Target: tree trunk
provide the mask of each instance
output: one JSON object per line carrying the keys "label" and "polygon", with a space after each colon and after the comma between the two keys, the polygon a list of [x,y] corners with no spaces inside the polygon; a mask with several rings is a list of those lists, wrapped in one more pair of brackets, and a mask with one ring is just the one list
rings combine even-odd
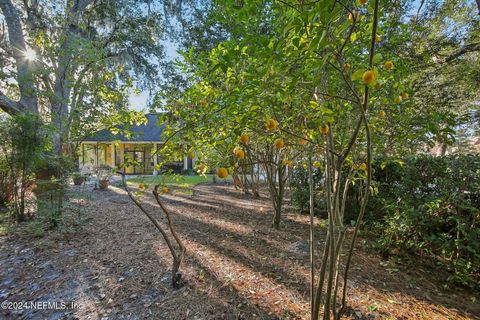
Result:
{"label": "tree trunk", "polygon": [[[277,199],[274,203],[274,207],[275,211],[273,222],[272,224],[274,228],[278,230],[280,229],[281,215],[283,201],[285,185],[284,174],[284,169],[283,169],[281,164],[277,164],[276,167],[278,182],[278,188],[276,188],[276,194],[273,196]],[[274,177],[272,182],[272,183],[276,183]]]}
{"label": "tree trunk", "polygon": [[74,48],[73,48],[76,37],[79,14],[76,10],[72,3],[71,6],[69,18],[67,20],[68,26],[63,34],[64,40],[59,50],[60,54],[58,61],[58,66],[56,72],[56,77],[54,87],[54,93],[51,106],[52,124],[55,129],[55,131],[52,138],[53,148],[56,155],[62,155],[64,141],[67,136],[69,107],[71,91],[69,76],[69,68],[73,55]]}
{"label": "tree trunk", "polygon": [[315,273],[314,250],[314,190],[312,168],[312,158],[311,154],[309,158],[308,171],[309,195],[309,223],[310,257],[310,276],[311,280],[310,293],[310,305],[311,309],[310,311],[312,319],[314,313],[315,293]]}
{"label": "tree trunk", "polygon": [[12,100],[0,92],[0,108],[10,114],[17,114],[23,112],[28,112],[36,114],[39,112],[33,76],[31,70],[31,66],[33,66],[34,62],[29,60],[26,54],[27,48],[23,34],[23,30],[18,12],[14,6],[11,0],[0,0],[0,7],[7,25],[10,45],[13,49],[13,57],[16,63],[17,73],[16,79],[17,81],[20,93],[20,98],[18,102]]}
{"label": "tree trunk", "polygon": [[442,143],[439,144],[437,150],[436,155],[439,156],[445,156],[446,154],[447,148],[447,144],[442,142]]}
{"label": "tree trunk", "polygon": [[272,225],[276,230],[279,230],[280,228],[281,216],[281,200],[277,199],[279,198],[277,196],[276,204],[274,207],[275,212],[274,215]]}

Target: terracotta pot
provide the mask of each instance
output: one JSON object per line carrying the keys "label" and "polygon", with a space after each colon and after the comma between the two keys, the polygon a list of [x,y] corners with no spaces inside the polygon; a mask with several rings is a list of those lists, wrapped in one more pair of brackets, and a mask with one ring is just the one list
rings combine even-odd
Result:
{"label": "terracotta pot", "polygon": [[85,177],[74,177],[73,179],[74,185],[80,185],[85,182],[86,178],[85,180]]}
{"label": "terracotta pot", "polygon": [[99,180],[99,185],[100,189],[107,189],[110,183],[109,180],[101,180],[100,182]]}

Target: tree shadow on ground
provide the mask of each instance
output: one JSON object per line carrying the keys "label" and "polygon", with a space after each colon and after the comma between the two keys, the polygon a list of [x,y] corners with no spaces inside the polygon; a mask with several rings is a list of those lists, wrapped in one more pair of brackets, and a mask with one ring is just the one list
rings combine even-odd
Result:
{"label": "tree shadow on ground", "polygon": [[[196,186],[194,196],[168,195],[163,197],[172,214],[178,230],[189,249],[187,258],[182,268],[187,285],[179,290],[171,290],[167,276],[171,263],[171,258],[167,248],[157,231],[120,189],[94,192],[93,204],[88,213],[91,219],[84,231],[67,242],[54,240],[50,249],[32,253],[15,263],[9,260],[8,255],[0,255],[2,280],[0,290],[21,290],[8,296],[11,301],[25,299],[74,299],[84,306],[69,313],[81,318],[92,317],[167,319],[190,319],[196,316],[208,319],[265,319],[307,317],[309,279],[308,274],[308,256],[291,253],[288,245],[308,235],[308,224],[292,220],[286,221],[284,230],[276,231],[269,228],[272,215],[258,210],[269,205],[269,200],[265,198],[259,200],[224,186]],[[357,250],[349,291],[349,318],[356,319],[394,315],[399,319],[418,316],[420,311],[407,309],[424,308],[426,317],[433,314],[443,318],[465,316],[468,312],[479,315],[478,307],[461,294],[455,299],[429,281],[428,276],[400,272],[391,274],[379,265],[380,260]],[[23,313],[24,319],[54,318],[57,312]],[[31,243],[10,244],[5,248],[21,257],[22,247],[30,247]],[[163,221],[163,216],[149,194],[143,201]],[[9,277],[10,283],[3,281],[5,274],[13,272],[11,268],[18,268]],[[460,311],[446,310],[443,306],[453,307]],[[249,201],[254,204],[248,208],[244,207]],[[412,283],[419,288],[406,288]],[[235,204],[240,199],[246,203]]]}
{"label": "tree shadow on ground", "polygon": [[[442,310],[442,307],[454,309],[450,314],[466,315],[471,314],[480,314],[480,309],[471,298],[473,293],[459,289],[454,291],[444,290],[434,277],[428,278],[428,272],[421,274],[407,270],[400,272],[382,266],[380,257],[368,255],[356,249],[351,279],[352,294],[357,291],[354,287],[379,298],[382,293],[389,296],[395,304],[402,295],[412,302],[418,301],[428,305],[438,305],[438,312],[448,318],[449,310]],[[276,249],[280,258],[288,259],[288,255],[293,256],[285,248],[273,247],[266,239],[276,238],[277,233],[284,236],[279,239],[294,241],[296,237],[291,237],[291,234],[305,238],[308,233],[308,225],[290,220],[286,222],[288,230],[286,237],[284,231],[274,232],[268,229],[270,215],[263,214],[254,209],[248,209],[243,206],[227,206],[231,208],[239,208],[243,210],[241,216],[234,210],[227,210],[221,213],[221,219],[237,224],[245,223],[256,226],[256,231],[264,231],[257,243],[253,241],[256,236],[247,234],[233,235],[221,229],[219,233],[212,231],[219,226],[210,227],[200,224],[198,228],[208,228],[206,233],[218,235],[206,241],[197,235],[193,235],[195,240],[205,244],[210,243],[216,250],[236,259],[241,262],[267,272],[269,267],[260,261],[249,256],[238,254],[238,250],[218,245],[222,238],[222,231],[231,238],[239,241],[250,251],[255,252],[257,257],[261,257],[270,254]],[[199,204],[207,203],[215,206],[215,200],[211,197],[215,195],[214,189],[218,187],[220,202],[225,197],[229,197],[232,192],[236,195],[232,198],[254,201],[259,201],[242,193],[239,197],[238,192],[221,187],[209,186],[204,186],[200,188],[207,188],[207,193],[197,189],[195,195]],[[300,292],[305,291],[309,283],[308,279],[304,282],[294,286],[287,282],[285,284]],[[308,266],[308,259],[295,259],[295,264],[306,270]],[[182,201],[167,199],[174,209],[180,206]],[[283,272],[282,277],[287,279],[292,276],[292,272]],[[367,305],[368,309],[377,309],[377,306]],[[452,295],[458,296],[452,300]],[[275,280],[282,282],[281,278]],[[362,301],[363,304],[369,301]]]}
{"label": "tree shadow on ground", "polygon": [[[218,255],[227,257],[232,262],[237,262],[259,272],[277,283],[293,289],[300,298],[302,303],[307,303],[306,290],[309,286],[308,276],[298,275],[308,270],[308,259],[297,257],[286,249],[279,241],[288,244],[307,234],[308,225],[291,220],[287,221],[287,230],[273,231],[268,227],[270,218],[267,214],[259,212],[255,209],[248,209],[243,205],[231,205],[231,201],[223,201],[236,191],[226,190],[224,186],[201,186],[194,197],[187,197],[182,195],[168,196],[164,198],[176,216],[176,222],[179,229],[186,239],[190,239],[196,243],[209,247]],[[388,294],[392,300],[400,298],[391,294],[399,293],[404,296],[411,296],[409,303],[423,300],[426,304],[437,303],[442,300],[431,299],[432,291],[426,293],[422,290],[410,290],[405,287],[406,278],[404,274],[400,280],[397,274],[390,274],[383,268],[379,266],[379,260],[361,254],[353,260],[360,260],[360,267],[352,270],[352,280],[349,286],[352,298],[358,292],[380,299],[383,293]],[[456,300],[448,299],[440,304],[469,312],[476,312],[472,304],[466,303],[466,308],[460,306],[463,302]],[[355,298],[359,304],[365,308],[374,310],[377,315],[386,313],[368,300],[362,301]],[[231,225],[243,225],[255,227],[252,235],[245,232],[231,232]],[[242,200],[256,201],[248,198],[248,195],[240,195]],[[266,256],[270,257],[267,264],[261,259]],[[195,212],[192,206],[201,209],[199,213]],[[260,201],[262,206],[266,205],[265,201]],[[216,193],[218,199],[213,199]],[[445,313],[445,309],[438,312]],[[204,192],[204,188],[209,188]]]}
{"label": "tree shadow on ground", "polygon": [[[161,237],[146,218],[128,201],[118,200],[115,194],[105,191],[97,194],[96,206],[92,207],[90,222],[81,233],[68,242],[62,242],[57,239],[50,239],[52,247],[41,250],[32,249],[28,241],[21,243],[5,243],[1,251],[25,252],[12,261],[7,254],[0,256],[3,271],[0,291],[12,301],[24,301],[27,295],[29,300],[55,302],[74,301],[80,308],[76,310],[29,310],[18,313],[2,310],[1,318],[14,319],[21,317],[25,319],[55,319],[71,316],[82,318],[92,317],[97,318],[107,317],[115,319],[190,319],[196,317],[207,319],[252,319],[252,315],[259,319],[271,319],[275,318],[243,297],[232,287],[219,280],[193,256],[189,255],[184,272],[186,272],[186,286],[179,290],[172,290],[168,278],[171,262],[171,257]],[[108,203],[114,200],[122,207],[115,206],[109,209]],[[11,271],[7,276],[5,270]]]}

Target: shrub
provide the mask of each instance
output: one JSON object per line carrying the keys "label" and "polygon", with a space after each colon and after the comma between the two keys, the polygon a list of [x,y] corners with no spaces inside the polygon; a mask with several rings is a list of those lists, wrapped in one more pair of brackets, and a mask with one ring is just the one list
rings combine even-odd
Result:
{"label": "shrub", "polygon": [[17,221],[25,220],[33,214],[32,202],[30,197],[34,183],[34,174],[43,155],[46,144],[45,135],[42,129],[42,121],[35,115],[29,114],[11,117],[0,123],[1,153],[3,170],[7,173],[7,190],[9,187],[9,183],[13,183],[13,197],[10,198],[14,214]]}
{"label": "shrub", "polygon": [[182,169],[181,172],[182,175],[196,175],[196,171],[193,169]]}
{"label": "shrub", "polygon": [[79,172],[75,172],[71,174],[71,175],[74,185],[80,185],[86,181],[87,180],[87,176]]}
{"label": "shrub", "polygon": [[386,254],[395,248],[410,253],[427,255],[435,258],[452,273],[448,280],[458,284],[473,286],[478,285],[480,278],[480,225],[480,182],[478,178],[480,174],[480,157],[472,155],[456,155],[441,157],[423,155],[409,158],[402,162],[377,159],[374,168],[374,179],[377,183],[379,192],[370,202],[365,222],[372,226],[376,237],[375,247]]}
{"label": "shrub", "polygon": [[[290,183],[292,203],[297,208],[303,213],[308,213],[309,209],[309,200],[310,196],[308,178],[308,169],[302,166],[303,167],[295,167],[290,176]],[[313,168],[313,174],[315,213],[327,213],[326,196],[324,190],[323,167]],[[357,218],[360,200],[356,187],[351,187],[348,195],[348,199],[344,219],[348,223]],[[350,165],[345,165],[344,169],[346,177],[351,169]],[[345,183],[343,179],[341,185]]]}
{"label": "shrub", "polygon": [[36,238],[40,238],[44,236],[46,232],[46,228],[45,228],[43,219],[42,219],[38,217],[27,222],[26,227],[25,225],[24,233],[27,237]]}
{"label": "shrub", "polygon": [[[80,231],[86,222],[88,218],[85,214],[88,209],[92,191],[84,188],[71,189],[59,188],[52,188],[53,194],[48,194],[48,196],[42,197],[42,201],[47,201],[42,206],[43,210],[34,216],[28,221],[19,224],[13,222],[9,214],[0,212],[0,234],[14,234],[26,238],[44,238],[35,242],[35,247],[44,247],[41,243],[48,244],[50,239],[61,237],[65,239]],[[48,187],[53,187],[54,184],[60,181],[54,180],[48,183]],[[58,210],[61,203],[61,215]],[[62,192],[61,197],[55,194]],[[2,228],[6,229],[2,233]],[[42,181],[43,184],[48,181]]]}
{"label": "shrub", "polygon": [[36,214],[43,214],[51,216],[59,216],[61,212],[65,183],[65,177],[72,167],[71,160],[56,155],[52,152],[48,137],[51,129],[35,114],[22,114],[13,116],[0,121],[0,173],[2,173],[0,180],[0,189],[2,196],[2,202],[8,202],[14,217],[18,222],[29,219]]}
{"label": "shrub", "polygon": [[[364,221],[368,226],[367,230],[374,236],[374,248],[387,255],[393,252],[401,252],[415,255],[419,254],[433,258],[450,272],[449,282],[469,286],[477,286],[480,282],[480,182],[480,157],[472,155],[455,155],[443,157],[432,157],[425,154],[401,160],[384,159],[378,158],[373,162],[373,189],[379,192],[370,198]],[[308,170],[302,167],[296,167],[292,173],[290,182],[293,204],[303,212],[308,212],[309,202]],[[358,214],[358,183],[354,183],[350,191],[345,216],[346,223]],[[315,205],[318,210],[325,211],[323,190],[322,173],[319,169],[314,169]]]}
{"label": "shrub", "polygon": [[14,185],[14,181],[9,169],[8,164],[3,154],[0,154],[0,207],[4,207],[13,200]]}
{"label": "shrub", "polygon": [[[292,171],[289,180],[291,190],[292,204],[298,208],[303,213],[307,213],[309,210],[309,202],[310,196],[308,178],[308,169],[302,166],[297,166]],[[324,202],[323,191],[323,173],[320,168],[313,168],[313,178],[315,194],[314,197],[315,207],[316,211],[326,211],[326,206]]]}

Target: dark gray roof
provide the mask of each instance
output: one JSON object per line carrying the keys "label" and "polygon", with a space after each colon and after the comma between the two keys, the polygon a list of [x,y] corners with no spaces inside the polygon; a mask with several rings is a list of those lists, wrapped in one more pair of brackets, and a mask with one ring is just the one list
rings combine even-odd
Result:
{"label": "dark gray roof", "polygon": [[[92,136],[86,138],[84,141],[113,141],[117,140],[122,141],[132,141],[136,142],[149,141],[161,141],[161,137],[165,124],[158,125],[158,114],[147,114],[147,124],[137,125],[132,125],[129,129],[133,136],[127,137],[121,134],[112,134],[109,129],[104,129],[99,131]],[[115,127],[122,129],[126,127],[120,125]]]}

